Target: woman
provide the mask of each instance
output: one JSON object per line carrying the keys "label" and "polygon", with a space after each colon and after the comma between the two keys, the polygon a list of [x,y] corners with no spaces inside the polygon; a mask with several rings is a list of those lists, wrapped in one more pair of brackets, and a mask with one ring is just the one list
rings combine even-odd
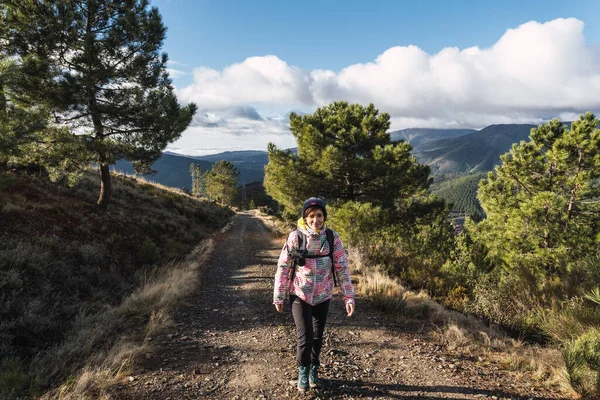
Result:
{"label": "woman", "polygon": [[337,282],[341,290],[348,317],[352,316],[355,308],[354,291],[351,281],[346,254],[339,235],[324,226],[327,216],[326,206],[320,198],[312,197],[305,201],[302,210],[302,216],[298,221],[298,229],[290,233],[279,258],[274,288],[274,304],[277,311],[282,312],[286,296],[289,292],[292,313],[297,329],[297,348],[296,359],[299,373],[298,380],[298,390],[302,392],[318,385],[319,354],[322,346],[323,334],[335,280],[337,275]]}

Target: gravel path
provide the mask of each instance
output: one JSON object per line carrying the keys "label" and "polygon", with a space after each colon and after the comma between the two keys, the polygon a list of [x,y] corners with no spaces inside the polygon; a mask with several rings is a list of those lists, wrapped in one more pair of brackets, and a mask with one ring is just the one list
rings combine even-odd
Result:
{"label": "gravel path", "polygon": [[419,328],[379,313],[371,308],[368,301],[358,298],[356,315],[351,318],[345,316],[339,293],[332,300],[322,356],[324,388],[299,395],[295,387],[295,330],[288,303],[282,314],[278,314],[272,305],[272,288],[277,259],[284,239],[270,232],[259,218],[250,213],[240,213],[234,219],[230,229],[216,237],[214,251],[209,260],[197,292],[186,300],[173,316],[175,326],[153,339],[153,352],[137,362],[131,377],[112,390],[114,397],[120,399],[188,399],[211,398],[229,399],[338,398],[417,399],[563,399],[558,393],[552,393],[533,381],[501,369],[497,363],[470,357],[452,355],[438,344],[428,341]]}

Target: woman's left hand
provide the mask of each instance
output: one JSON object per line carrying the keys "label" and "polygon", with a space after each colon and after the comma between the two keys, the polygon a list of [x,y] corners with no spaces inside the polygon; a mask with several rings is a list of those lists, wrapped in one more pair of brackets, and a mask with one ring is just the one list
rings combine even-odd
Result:
{"label": "woman's left hand", "polygon": [[353,315],[355,309],[355,305],[352,303],[347,303],[346,306],[347,316],[350,317]]}

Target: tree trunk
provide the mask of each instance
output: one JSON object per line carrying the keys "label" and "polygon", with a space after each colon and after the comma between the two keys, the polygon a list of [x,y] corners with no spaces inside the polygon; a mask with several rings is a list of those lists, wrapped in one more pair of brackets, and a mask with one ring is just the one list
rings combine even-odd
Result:
{"label": "tree trunk", "polygon": [[106,210],[109,204],[112,194],[111,178],[110,175],[109,165],[101,162],[100,167],[100,173],[101,181],[100,192],[97,204],[100,210]]}

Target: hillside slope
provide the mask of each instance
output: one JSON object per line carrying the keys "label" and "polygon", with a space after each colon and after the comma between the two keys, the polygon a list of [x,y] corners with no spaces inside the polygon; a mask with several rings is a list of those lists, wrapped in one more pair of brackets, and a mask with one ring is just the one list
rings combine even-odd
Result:
{"label": "hillside slope", "polygon": [[431,184],[430,191],[440,198],[444,199],[448,203],[453,205],[452,211],[456,213],[461,213],[467,215],[472,215],[476,213],[483,214],[483,211],[477,197],[477,191],[480,180],[486,178],[486,173],[479,173],[470,175],[461,176],[438,183]]}
{"label": "hillside slope", "polygon": [[420,128],[410,128],[389,132],[390,136],[393,141],[402,140],[409,142],[415,151],[417,151],[425,144],[439,140],[457,137],[475,133],[478,131],[471,129],[442,129]]}
{"label": "hillside slope", "polygon": [[[16,393],[33,382],[49,385],[61,380],[107,341],[117,340],[120,330],[136,320],[111,318],[84,343],[73,343],[72,338],[87,327],[95,315],[117,305],[127,296],[134,292],[152,276],[170,268],[169,262],[185,256],[201,241],[230,220],[233,212],[209,202],[196,199],[174,190],[119,176],[113,176],[113,200],[106,213],[98,213],[94,207],[99,185],[96,173],[89,173],[74,189],[51,183],[44,178],[0,172],[0,287],[0,362],[10,361],[14,373],[22,378],[21,387],[16,387]],[[0,373],[0,398],[7,398],[11,392],[6,392],[5,376]]]}

